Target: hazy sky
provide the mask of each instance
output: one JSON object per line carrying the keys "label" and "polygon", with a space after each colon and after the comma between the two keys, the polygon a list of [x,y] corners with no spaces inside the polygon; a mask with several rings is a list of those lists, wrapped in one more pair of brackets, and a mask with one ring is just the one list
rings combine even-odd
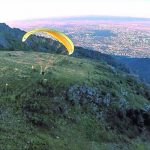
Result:
{"label": "hazy sky", "polygon": [[29,19],[39,18],[58,17],[76,16],[91,15],[99,15],[124,16],[137,17],[141,17],[150,18],[150,0],[0,0],[0,22]]}

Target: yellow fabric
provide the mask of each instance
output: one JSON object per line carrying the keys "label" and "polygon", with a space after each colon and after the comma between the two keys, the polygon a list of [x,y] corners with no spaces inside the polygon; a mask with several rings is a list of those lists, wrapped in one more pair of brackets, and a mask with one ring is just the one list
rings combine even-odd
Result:
{"label": "yellow fabric", "polygon": [[36,29],[32,30],[28,32],[23,36],[22,41],[23,42],[25,42],[29,36],[33,34],[38,32],[42,32],[52,36],[52,37],[56,39],[65,46],[67,50],[69,55],[71,55],[74,51],[74,45],[72,41],[71,42],[71,38],[70,40],[69,37],[64,34],[64,33],[56,31],[57,30],[45,29]]}

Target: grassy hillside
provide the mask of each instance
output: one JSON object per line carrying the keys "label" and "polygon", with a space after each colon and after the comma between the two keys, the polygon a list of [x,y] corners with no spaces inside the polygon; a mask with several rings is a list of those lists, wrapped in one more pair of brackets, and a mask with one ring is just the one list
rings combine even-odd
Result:
{"label": "grassy hillside", "polygon": [[78,58],[55,54],[51,54],[32,52],[15,51],[11,52],[1,51],[0,54],[0,149],[3,150],[82,150],[116,150],[125,149],[148,150],[150,146],[149,136],[150,130],[150,90],[139,81],[128,75],[117,70],[104,62]]}

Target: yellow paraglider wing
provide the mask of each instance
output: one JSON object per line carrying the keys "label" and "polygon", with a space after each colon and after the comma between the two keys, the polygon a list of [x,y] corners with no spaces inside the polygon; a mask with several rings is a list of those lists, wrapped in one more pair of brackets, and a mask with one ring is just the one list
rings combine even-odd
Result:
{"label": "yellow paraglider wing", "polygon": [[64,33],[49,29],[34,29],[36,30],[32,30],[28,32],[23,36],[22,41],[23,42],[25,42],[29,36],[33,34],[38,32],[42,32],[47,34],[51,36],[56,39],[65,46],[70,56],[74,51],[74,45],[70,38],[64,34]]}

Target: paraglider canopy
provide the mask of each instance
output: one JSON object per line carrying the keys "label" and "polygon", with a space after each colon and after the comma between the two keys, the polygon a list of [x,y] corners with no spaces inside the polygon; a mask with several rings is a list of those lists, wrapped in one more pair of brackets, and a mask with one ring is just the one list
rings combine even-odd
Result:
{"label": "paraglider canopy", "polygon": [[51,36],[57,40],[65,46],[67,50],[69,55],[71,55],[74,51],[74,45],[70,38],[68,36],[61,32],[55,30],[42,28],[43,29],[35,29],[28,32],[23,36],[22,41],[23,42],[25,42],[28,38],[29,36],[35,33],[36,33],[40,32],[45,33]]}

